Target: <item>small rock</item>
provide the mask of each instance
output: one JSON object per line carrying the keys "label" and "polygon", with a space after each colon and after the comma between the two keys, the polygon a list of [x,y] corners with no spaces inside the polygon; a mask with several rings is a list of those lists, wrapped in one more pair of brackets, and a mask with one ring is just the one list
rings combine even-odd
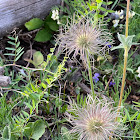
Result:
{"label": "small rock", "polygon": [[4,73],[4,67],[0,66],[0,75],[3,75]]}
{"label": "small rock", "polygon": [[11,82],[11,78],[8,76],[0,76],[0,86],[3,87],[7,87]]}

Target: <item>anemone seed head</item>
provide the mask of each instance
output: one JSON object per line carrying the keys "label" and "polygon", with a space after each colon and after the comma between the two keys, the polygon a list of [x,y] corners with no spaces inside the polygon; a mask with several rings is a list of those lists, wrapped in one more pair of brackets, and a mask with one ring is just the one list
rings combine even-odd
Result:
{"label": "anemone seed head", "polygon": [[[72,131],[71,129],[70,132],[78,135],[79,139],[80,140],[108,140],[110,136],[111,137],[116,136],[114,137],[119,137],[123,130],[122,129],[122,125],[120,122],[114,121],[116,117],[118,117],[117,109],[114,110],[113,106],[112,108],[111,105],[113,103],[107,103],[107,101],[100,100],[98,99],[94,99],[94,101],[92,96],[87,97],[86,106],[82,108],[83,107],[79,107],[76,103],[71,101],[69,108],[69,112],[66,113],[68,121],[73,125]],[[98,100],[98,102],[96,101]],[[72,112],[74,113],[71,113]]]}
{"label": "anemone seed head", "polygon": [[73,56],[75,59],[77,55],[80,55],[81,60],[85,60],[86,56],[86,51],[87,51],[90,57],[95,54],[104,54],[106,46],[109,45],[111,45],[113,41],[111,38],[111,34],[105,29],[101,29],[101,25],[95,27],[95,26],[92,20],[87,18],[88,19],[83,19],[77,22],[76,19],[70,22],[69,21],[65,27],[64,31],[61,32],[58,36],[57,40],[56,40],[60,48],[62,48],[65,52],[65,49],[68,53],[68,55],[73,54]]}

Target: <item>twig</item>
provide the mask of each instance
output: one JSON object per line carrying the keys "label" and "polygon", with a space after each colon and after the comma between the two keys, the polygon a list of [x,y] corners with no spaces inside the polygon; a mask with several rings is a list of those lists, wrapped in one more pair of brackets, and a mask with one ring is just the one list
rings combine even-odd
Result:
{"label": "twig", "polygon": [[54,73],[50,71],[43,69],[41,69],[29,68],[18,65],[14,64],[6,64],[8,65],[4,65],[4,67],[9,66],[14,66],[23,68],[29,70],[39,71],[40,70],[45,71],[53,75],[54,75]]}
{"label": "twig", "polygon": [[[30,52],[30,58],[29,58],[31,61],[33,53],[32,50],[32,44],[30,40],[29,39],[30,49],[31,54]],[[30,62],[28,60],[27,66],[26,64],[26,68],[29,67]]]}

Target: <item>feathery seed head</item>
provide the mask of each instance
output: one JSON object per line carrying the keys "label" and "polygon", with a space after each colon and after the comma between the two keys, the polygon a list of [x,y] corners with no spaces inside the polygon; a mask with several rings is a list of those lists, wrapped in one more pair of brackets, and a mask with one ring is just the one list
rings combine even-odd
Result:
{"label": "feathery seed head", "polygon": [[68,55],[73,54],[73,56],[75,59],[77,55],[80,55],[81,60],[83,60],[85,61],[86,56],[86,51],[88,51],[90,57],[95,54],[104,54],[105,50],[105,49],[108,44],[108,42],[110,46],[113,42],[111,38],[111,34],[105,29],[101,29],[101,26],[96,26],[95,28],[93,21],[90,19],[86,18],[83,19],[77,22],[74,20],[70,22],[69,21],[65,27],[64,31],[61,32],[58,36],[56,40],[56,41],[60,48],[65,51],[65,49],[68,53]]}
{"label": "feathery seed head", "polygon": [[93,98],[90,94],[87,99],[85,107],[80,107],[74,102],[70,101],[69,111],[66,114],[68,120],[73,126],[72,130],[70,130],[70,132],[78,135],[79,139],[80,140],[108,140],[110,136],[113,137],[113,136],[118,137],[119,137],[122,131],[122,126],[120,122],[115,122],[115,118],[118,117],[117,110],[118,109],[115,109],[111,106],[112,102],[111,103],[107,103],[106,99],[105,101],[97,99],[93,99]]}

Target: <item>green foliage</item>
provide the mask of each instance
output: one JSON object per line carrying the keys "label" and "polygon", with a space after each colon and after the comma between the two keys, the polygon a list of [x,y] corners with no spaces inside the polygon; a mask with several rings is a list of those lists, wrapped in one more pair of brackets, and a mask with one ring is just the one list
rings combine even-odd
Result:
{"label": "green foliage", "polygon": [[54,138],[53,140],[76,140],[76,138],[71,134],[70,133],[68,129],[66,127],[62,126],[61,129],[61,135],[59,135],[59,136]]}
{"label": "green foliage", "polygon": [[36,51],[33,55],[33,60],[27,59],[23,59],[26,61],[30,62],[31,63],[37,68],[41,67],[41,63],[43,66],[45,64],[44,59],[44,57],[40,51]]}
{"label": "green foliage", "polygon": [[0,98],[0,131],[1,133],[5,126],[7,126],[9,123],[10,125],[11,117],[11,113],[10,115],[11,111],[10,111],[13,105],[14,104],[8,104],[6,103],[6,99],[7,93],[6,93],[1,97]]}
{"label": "green foliage", "polygon": [[24,133],[29,139],[31,138],[35,140],[39,140],[40,137],[44,134],[45,130],[45,125],[43,121],[39,120],[38,120],[34,122],[30,122],[26,125]]}
{"label": "green foliage", "polygon": [[11,138],[11,130],[9,126],[5,126],[3,132],[2,137],[3,139],[10,140]]}
{"label": "green foliage", "polygon": [[[59,62],[57,57],[54,53],[55,48],[51,48],[49,53],[45,58],[39,50],[33,54],[33,60],[26,60],[34,65],[36,68],[28,68],[20,66],[20,72],[10,71],[6,66],[5,71],[5,75],[11,76],[11,84],[8,88],[0,89],[0,140],[8,140],[29,139],[39,140],[43,135],[46,128],[49,132],[52,140],[77,140],[79,135],[72,135],[69,131],[70,124],[67,129],[67,120],[64,118],[66,110],[68,110],[68,101],[69,91],[67,92],[68,83],[72,83],[72,90],[76,93],[74,99],[72,99],[77,105],[84,108],[86,105],[87,95],[82,93],[82,88],[78,85],[80,82],[86,84],[88,90],[90,86],[90,83],[87,71],[83,68],[75,67],[71,67],[69,72],[65,67],[66,57],[60,64],[61,56]],[[116,54],[117,61],[111,62],[114,56],[110,56],[108,51],[106,57],[109,61],[105,60],[102,56],[94,56],[94,67],[92,73],[98,72],[100,74],[98,83],[94,83],[94,88],[95,92],[99,98],[109,98],[116,103],[111,105],[115,107],[118,106],[123,67],[123,50],[120,50],[118,57]],[[118,0],[113,1],[93,0],[64,0],[64,7],[60,6],[60,10],[65,14],[60,16],[60,22],[65,24],[65,22],[75,15],[77,22],[86,16],[94,20],[95,25],[99,22],[109,22],[108,14],[114,12],[112,9],[117,6]],[[130,20],[129,29],[130,35],[126,38],[124,35],[118,34],[118,38],[121,43],[119,46],[112,48],[112,50],[128,47],[131,53],[128,56],[127,70],[126,79],[139,86],[139,79],[136,71],[140,63],[140,55],[134,52],[138,51],[129,48],[135,43],[132,42],[133,38],[137,41],[139,41],[139,8],[139,4],[138,0],[134,0],[132,4],[133,10],[137,14]],[[135,140],[140,139],[140,103],[132,102],[136,105],[130,105],[125,102],[129,95],[137,90],[126,83],[127,90],[124,91],[124,96],[122,102],[123,107],[120,112],[124,116],[119,120],[127,126],[122,139]],[[29,22],[25,23],[25,27],[30,31],[38,29],[34,40],[41,42],[51,41],[54,33],[58,31],[59,27],[56,20],[51,19],[52,13],[51,13],[43,20],[36,18],[32,18]],[[22,47],[20,47],[20,42],[17,36],[15,37],[8,37],[11,41],[7,42],[14,47],[6,47],[8,53],[4,55],[12,56],[14,65],[17,62],[24,52]],[[76,116],[76,110],[69,110],[71,114]],[[113,86],[109,86],[111,80],[115,83]],[[0,65],[3,65],[3,61],[0,56]],[[80,76],[76,73],[80,72]],[[135,39],[133,34],[137,37]]]}
{"label": "green foliage", "polygon": [[[66,12],[67,16],[65,15],[62,17],[61,18],[62,21],[61,22],[65,23],[65,19],[73,17],[74,14],[76,16],[78,20],[88,15],[88,17],[89,17],[93,18],[94,16],[94,20],[95,24],[100,20],[103,21],[104,17],[108,15],[108,13],[111,13],[115,11],[111,10],[106,9],[108,8],[103,8],[102,5],[103,3],[106,7],[108,6],[113,3],[112,2],[112,1],[105,2],[102,0],[89,0],[85,2],[84,0],[73,0],[75,1],[68,0],[64,0],[64,1],[67,5],[68,7],[69,5],[69,8],[65,7],[59,6],[60,10],[62,10],[65,14]],[[100,14],[100,12],[103,12],[103,14]]]}
{"label": "green foliage", "polygon": [[52,33],[50,29],[45,29],[47,28],[43,29],[40,29],[42,30],[38,31],[37,35],[36,33],[35,41],[40,42],[44,42],[49,41],[52,37]]}
{"label": "green foliage", "polygon": [[[125,114],[123,118],[123,123],[126,123],[128,127],[127,134],[128,132],[129,136],[128,138],[130,138],[130,137],[134,139],[132,140],[136,140],[140,138],[140,113],[139,109],[134,108],[134,106],[131,107],[130,105],[126,105],[126,108],[123,110],[125,110]],[[140,107],[140,104],[136,102],[133,102],[137,104],[135,105],[138,107]]]}
{"label": "green foliage", "polygon": [[1,57],[0,58],[0,66],[3,66],[3,61]]}
{"label": "green foliage", "polygon": [[[140,55],[138,54],[137,53],[138,47],[134,50],[136,51],[131,50],[129,56],[128,54],[128,58],[127,71],[128,71],[127,75],[127,79],[130,81],[134,81],[134,78],[137,82],[137,85],[140,85],[140,82],[138,77],[138,73],[136,72],[138,67],[140,66],[140,60],[139,62],[140,58]],[[134,56],[136,57],[131,57]]]}
{"label": "green foliage", "polygon": [[[33,70],[29,70],[25,68],[23,68],[26,72],[29,81],[25,83],[27,84],[19,89],[18,83],[21,80],[22,74],[18,81],[18,75],[16,75],[16,81],[15,83],[13,82],[14,78],[13,76],[12,80],[13,86],[10,88],[14,89],[15,95],[17,95],[16,100],[12,96],[11,100],[14,100],[10,102],[13,102],[12,107],[6,104],[6,93],[4,97],[0,97],[0,106],[1,104],[0,113],[0,123],[2,123],[0,130],[2,130],[5,128],[5,131],[0,131],[2,135],[3,134],[6,138],[6,134],[10,136],[11,134],[11,140],[13,137],[13,140],[16,138],[18,139],[20,137],[22,140],[23,136],[26,136],[36,140],[40,138],[43,134],[45,131],[45,129],[47,122],[42,122],[44,121],[38,120],[32,124],[30,121],[34,115],[35,117],[37,113],[38,115],[39,105],[43,102],[47,103],[48,102],[55,104],[55,109],[56,119],[54,120],[59,121],[56,123],[61,123],[65,120],[57,120],[57,111],[56,111],[58,108],[59,113],[64,113],[67,107],[67,105],[63,105],[63,104],[62,100],[58,97],[54,98],[50,97],[51,95],[49,91],[49,89],[53,86],[54,86],[55,81],[59,78],[65,69],[64,67],[66,59],[65,57],[62,63],[54,63],[55,60],[56,62],[56,55],[54,58],[53,51],[54,53],[54,48],[50,49],[51,53],[47,55],[47,60],[45,63],[43,55],[39,52],[36,52],[36,53],[33,58],[33,60],[38,65],[42,63],[43,64],[41,68],[44,68],[40,72],[41,83],[37,84],[38,77],[37,79],[36,77],[34,81],[31,77],[31,74],[38,70],[37,69]],[[14,111],[15,106],[17,108],[21,107],[20,111],[16,114],[12,116],[11,111],[15,112]],[[51,107],[47,106],[48,107],[44,106],[47,111]],[[51,66],[55,65],[55,70],[51,69],[54,68]],[[8,128],[10,129],[9,133],[7,133]],[[6,128],[7,124],[9,124],[9,127],[7,127]],[[48,100],[51,99],[51,101]],[[31,127],[31,129],[28,128]],[[6,107],[8,106],[9,108]]]}
{"label": "green foliage", "polygon": [[59,27],[57,23],[57,21],[56,21],[51,18],[52,14],[50,13],[46,18],[44,21],[45,23],[44,22],[45,26],[44,24],[45,28],[48,28],[52,30],[53,31],[58,31]]}
{"label": "green foliage", "polygon": [[120,42],[121,42],[119,46],[114,47],[110,50],[120,49],[121,48],[125,48],[123,49],[127,48],[128,50],[129,51],[132,45],[137,44],[132,42],[134,35],[126,37],[125,35],[122,35],[118,33],[118,38]]}
{"label": "green foliage", "polygon": [[43,63],[44,59],[44,58],[41,52],[39,51],[38,51],[34,53],[33,56],[33,61],[35,65],[39,65]]}
{"label": "green foliage", "polygon": [[86,95],[84,98],[82,93],[82,95],[78,94],[77,97],[77,104],[80,106],[85,107],[86,103]]}
{"label": "green foliage", "polygon": [[15,59],[11,60],[11,62],[12,60],[15,65],[16,61],[18,61],[20,57],[21,57],[24,52],[23,49],[25,48],[20,47],[20,41],[18,41],[18,36],[14,37],[16,38],[12,37],[9,36],[8,38],[12,41],[8,41],[9,44],[14,46],[15,48],[6,47],[5,49],[9,50],[7,51],[12,51],[12,53],[6,53],[3,55],[7,55],[15,57],[13,58]]}
{"label": "green foliage", "polygon": [[28,22],[25,23],[25,26],[29,31],[41,28],[42,27],[44,23],[41,19],[37,18],[34,18],[32,19]]}
{"label": "green foliage", "polygon": [[138,0],[134,0],[132,3],[132,4],[133,9],[131,10],[135,12],[135,16],[133,18],[129,19],[129,34],[131,35],[135,35],[134,41],[136,42],[140,41],[140,9],[139,4],[140,6],[140,1]]}
{"label": "green foliage", "polygon": [[66,127],[62,127],[61,130],[62,136],[64,140],[73,140],[73,136],[69,133],[69,131]]}
{"label": "green foliage", "polygon": [[30,31],[31,30],[40,29],[37,33],[34,39],[36,41],[41,42],[45,42],[51,40],[52,36],[53,38],[53,33],[57,31],[58,31],[59,27],[59,25],[58,25],[56,20],[54,20],[51,18],[52,14],[51,12],[45,19],[46,20],[42,20],[38,18],[34,18],[29,21],[25,23],[25,27]]}

